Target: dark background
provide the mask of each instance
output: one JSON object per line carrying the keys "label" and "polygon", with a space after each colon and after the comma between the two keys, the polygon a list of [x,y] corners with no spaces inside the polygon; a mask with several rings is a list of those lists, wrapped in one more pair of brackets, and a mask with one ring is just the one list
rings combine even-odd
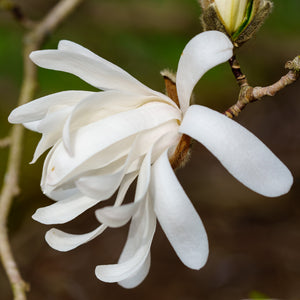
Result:
{"label": "dark background", "polygon": [[[190,270],[180,262],[160,228],[156,232],[152,248],[152,263],[149,275],[140,286],[132,290],[126,290],[115,284],[102,283],[95,278],[94,269],[97,264],[116,263],[126,238],[128,227],[108,230],[95,240],[68,253],[61,253],[51,249],[44,240],[44,233],[51,228],[33,221],[31,216],[37,208],[52,203],[42,195],[39,185],[43,158],[34,165],[29,164],[40,135],[27,131],[25,137],[21,184],[22,193],[16,199],[12,208],[9,227],[14,252],[24,278],[32,285],[29,299],[67,300],[96,299],[134,299],[227,300],[257,298],[263,294],[270,298],[300,300],[300,182],[300,162],[299,158],[300,140],[300,101],[300,82],[282,91],[273,98],[266,98],[247,107],[237,120],[263,141],[288,167],[294,175],[294,185],[287,195],[277,198],[266,198],[247,189],[233,178],[204,147],[195,143],[190,163],[177,173],[179,180],[198,211],[206,227],[210,244],[210,255],[207,265],[199,271]],[[158,72],[166,67],[175,70],[183,47],[192,37],[202,30],[198,20],[201,11],[196,0],[87,0],[50,38],[44,48],[55,48],[60,39],[69,39],[84,45],[101,56],[115,63],[152,88],[163,92],[163,81]],[[285,62],[299,54],[300,38],[299,0],[275,0],[275,9],[257,36],[238,51],[238,58],[251,84],[265,86],[277,80],[286,72],[283,68]],[[7,122],[7,115],[16,105],[22,77],[22,63],[21,48],[23,31],[7,12],[0,11],[0,139],[8,134],[10,126]],[[196,87],[195,94],[196,102],[223,112],[236,101],[238,90],[228,64],[223,64],[205,75]],[[40,69],[38,96],[69,89],[94,89],[70,74]],[[26,13],[34,19],[40,19],[57,1],[19,0],[20,4]],[[96,225],[92,210],[60,228],[72,233],[83,233],[93,229]],[[12,299],[7,279],[1,265],[0,270],[0,300]],[[3,179],[7,157],[7,149],[0,149],[0,179]]]}

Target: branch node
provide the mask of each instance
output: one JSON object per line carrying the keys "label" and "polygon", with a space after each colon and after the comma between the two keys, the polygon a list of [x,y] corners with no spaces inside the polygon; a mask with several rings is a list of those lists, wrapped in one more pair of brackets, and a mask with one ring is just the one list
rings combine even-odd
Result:
{"label": "branch node", "polygon": [[285,68],[291,70],[291,71],[300,72],[300,55],[296,56],[292,61],[288,61],[285,65]]}
{"label": "branch node", "polygon": [[244,108],[250,103],[259,100],[265,96],[274,96],[278,92],[287,86],[293,83],[299,79],[300,75],[300,56],[295,57],[292,61],[288,61],[285,65],[285,68],[290,70],[286,75],[282,76],[280,80],[273,84],[269,86],[265,87],[252,87],[248,84],[246,76],[242,72],[239,63],[234,55],[229,61],[232,71],[240,87],[240,91],[239,95],[238,100],[235,104],[228,109],[224,113],[227,117],[232,118],[237,117]]}
{"label": "branch node", "polygon": [[11,137],[5,137],[7,138],[0,139],[0,148],[5,148],[9,146],[10,146],[11,142]]}

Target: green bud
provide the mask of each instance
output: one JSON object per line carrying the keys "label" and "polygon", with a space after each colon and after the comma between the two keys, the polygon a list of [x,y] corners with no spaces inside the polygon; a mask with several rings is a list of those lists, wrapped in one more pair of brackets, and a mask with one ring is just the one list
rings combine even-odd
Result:
{"label": "green bud", "polygon": [[202,24],[204,30],[218,30],[228,35],[231,39],[236,47],[238,47],[252,37],[258,30],[271,11],[273,6],[272,2],[268,0],[200,0],[203,12],[201,18]]}

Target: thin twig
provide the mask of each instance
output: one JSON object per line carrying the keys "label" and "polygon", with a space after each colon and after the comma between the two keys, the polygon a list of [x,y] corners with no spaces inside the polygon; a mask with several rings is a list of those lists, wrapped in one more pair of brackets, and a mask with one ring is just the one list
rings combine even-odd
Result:
{"label": "thin twig", "polygon": [[[28,286],[22,278],[15,260],[12,253],[8,237],[7,220],[13,199],[19,193],[19,175],[21,160],[21,153],[24,128],[20,125],[14,125],[10,137],[11,142],[7,168],[0,196],[0,252],[1,260],[10,282],[15,300],[25,300]],[[24,75],[18,105],[22,105],[34,98],[37,79],[37,67],[29,60],[29,54],[33,51],[39,49],[49,34],[84,0],[61,0],[47,15],[44,19],[25,35],[24,40],[23,56],[24,62]]]}
{"label": "thin twig", "polygon": [[248,82],[246,76],[242,71],[240,65],[237,60],[235,54],[229,61],[229,63],[231,67],[232,72],[235,77],[237,82],[240,87],[247,85],[248,85]]}
{"label": "thin twig", "polygon": [[273,84],[269,86],[265,87],[253,87],[249,85],[246,77],[241,70],[239,63],[237,61],[234,55],[229,61],[230,66],[238,84],[240,87],[240,91],[239,95],[238,100],[235,104],[225,111],[225,115],[231,118],[237,117],[244,108],[250,103],[259,100],[265,96],[273,96],[282,89],[298,80],[300,76],[300,57],[298,56],[293,60],[286,63],[286,68],[290,70],[286,75],[282,76],[280,80]]}

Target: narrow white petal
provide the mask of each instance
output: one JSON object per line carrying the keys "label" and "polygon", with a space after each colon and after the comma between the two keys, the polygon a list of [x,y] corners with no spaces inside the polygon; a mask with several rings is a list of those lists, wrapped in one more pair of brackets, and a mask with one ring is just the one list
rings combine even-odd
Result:
{"label": "narrow white petal", "polygon": [[135,275],[139,270],[142,266],[147,258],[151,244],[148,242],[143,245],[135,252],[134,256],[122,263],[107,265],[100,265],[96,267],[95,272],[97,278],[102,281],[107,282],[119,282]]}
{"label": "narrow white petal", "polygon": [[137,210],[138,206],[136,203],[131,203],[120,206],[107,206],[103,208],[98,210],[95,212],[97,220],[102,223],[108,226],[113,228],[117,228],[122,226],[126,224],[131,218]]}
{"label": "narrow white petal", "polygon": [[187,134],[201,143],[214,155],[233,176],[246,186],[256,192],[269,197],[274,197],[279,196],[288,192],[293,182],[292,175],[285,165],[255,136],[236,122],[228,118],[224,115],[205,107],[197,105],[193,105],[188,109],[180,128],[180,132]]}
{"label": "narrow white petal", "polygon": [[130,277],[118,282],[118,284],[124,288],[125,288],[129,289],[134,288],[137,286],[145,279],[149,272],[151,263],[151,256],[149,251],[147,258],[146,259],[140,268],[141,269],[138,269],[136,273]]}
{"label": "narrow white petal", "polygon": [[155,231],[156,223],[155,215],[153,209],[150,199],[147,201],[143,202],[138,211],[133,218],[130,227],[127,241],[122,253],[118,264],[97,266],[95,271],[97,278],[105,282],[119,282],[137,275],[140,271],[148,257],[153,236]]}
{"label": "narrow white petal", "polygon": [[86,210],[100,202],[100,200],[96,200],[85,196],[80,196],[76,195],[69,198],[57,202],[51,205],[37,209],[32,218],[37,221],[44,224],[60,224],[65,223],[75,218]]}
{"label": "narrow white petal", "polygon": [[100,234],[108,227],[104,225],[100,225],[99,227],[92,231],[88,233],[84,234],[70,234],[57,229],[53,228],[48,231],[45,236],[46,241],[49,245],[51,247],[56,250],[64,252],[72,250],[83,244],[88,242],[100,235]]}
{"label": "narrow white petal", "polygon": [[88,49],[74,42],[67,40],[60,40],[58,46],[58,50],[61,50],[76,53],[80,55],[84,55],[93,59],[102,61],[104,64],[108,63],[110,67],[116,70],[117,70],[121,69],[117,66],[111,63],[110,63],[97,55]]}
{"label": "narrow white petal", "polygon": [[205,230],[201,220],[189,199],[182,188],[175,175],[170,165],[166,150],[155,163],[152,168],[150,188],[150,194],[154,201],[154,207],[156,215],[165,233],[178,256],[185,265],[193,269],[200,269],[206,263],[208,255],[208,242]]}
{"label": "narrow white petal", "polygon": [[151,95],[151,90],[145,86],[129,74],[122,69],[102,58],[89,55],[87,57],[86,53],[81,53],[63,50],[41,50],[32,52],[30,55],[31,60],[36,64],[41,67],[54,70],[66,72],[73,74],[90,84],[100,89],[107,90],[116,90],[128,92],[132,92]]}
{"label": "narrow white petal", "polygon": [[194,37],[186,46],[179,61],[176,80],[177,88],[181,111],[185,112],[189,106],[191,94],[194,87],[201,77],[210,69],[221,63],[226,61],[231,58],[233,46],[228,37],[224,34],[218,31],[206,31]]}
{"label": "narrow white petal", "polygon": [[47,113],[49,108],[56,105],[65,105],[72,106],[74,105],[84,98],[89,96],[93,94],[93,92],[81,91],[65,91],[53,94],[52,94],[32,101],[28,103],[18,107],[11,112],[8,119],[10,123],[25,123],[34,121],[42,119]]}
{"label": "narrow white petal", "polygon": [[[143,89],[143,94],[152,95],[156,96],[160,98],[164,101],[174,106],[176,106],[174,102],[164,94],[160,93],[149,88],[144,85],[129,74],[116,65],[106,60],[84,47],[80,45],[70,41],[66,40],[61,40],[58,46],[58,50],[76,53],[76,54],[83,55],[97,61],[99,63],[104,65],[104,69],[110,70],[118,76],[125,76],[127,80],[132,81],[133,84],[136,84],[139,89]],[[118,90],[120,89],[115,89]]]}

